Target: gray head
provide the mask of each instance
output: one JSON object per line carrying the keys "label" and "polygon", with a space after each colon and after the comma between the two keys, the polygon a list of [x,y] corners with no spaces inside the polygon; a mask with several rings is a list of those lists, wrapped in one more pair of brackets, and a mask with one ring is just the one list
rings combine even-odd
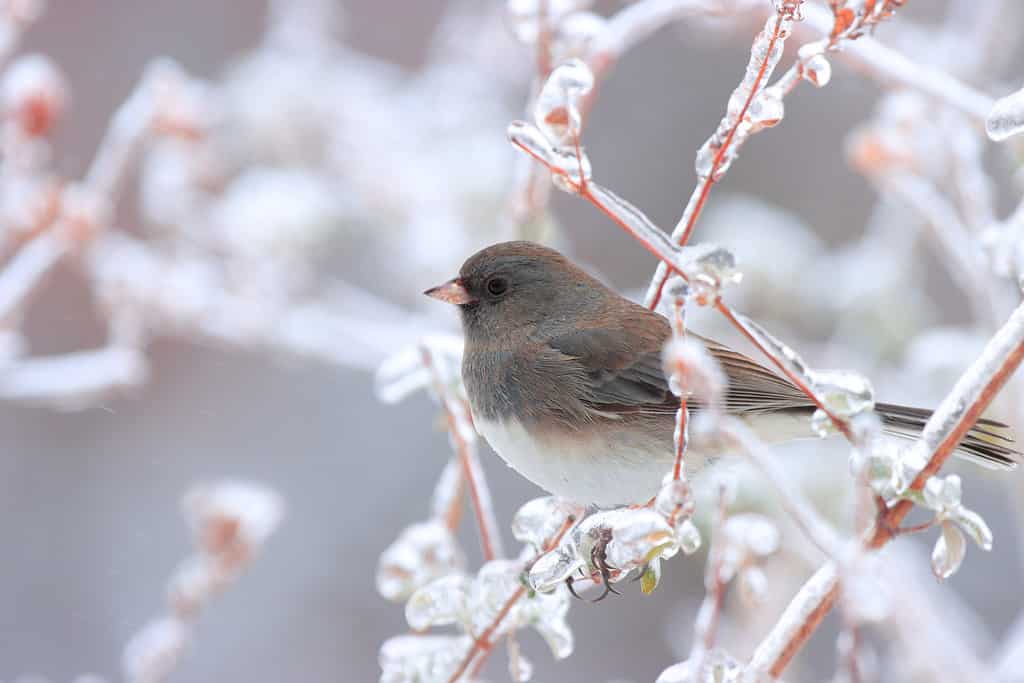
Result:
{"label": "gray head", "polygon": [[426,291],[426,295],[460,306],[465,334],[502,334],[545,321],[555,321],[570,312],[585,310],[596,304],[605,288],[558,252],[547,247],[528,241],[512,241],[493,245],[478,252],[465,261],[455,279]]}

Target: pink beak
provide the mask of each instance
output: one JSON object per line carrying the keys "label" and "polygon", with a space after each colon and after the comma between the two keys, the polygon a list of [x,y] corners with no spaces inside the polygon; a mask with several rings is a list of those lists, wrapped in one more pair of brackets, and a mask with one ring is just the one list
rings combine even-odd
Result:
{"label": "pink beak", "polygon": [[459,278],[455,278],[441,285],[425,290],[424,294],[433,298],[455,305],[462,305],[472,303],[476,301],[468,292]]}

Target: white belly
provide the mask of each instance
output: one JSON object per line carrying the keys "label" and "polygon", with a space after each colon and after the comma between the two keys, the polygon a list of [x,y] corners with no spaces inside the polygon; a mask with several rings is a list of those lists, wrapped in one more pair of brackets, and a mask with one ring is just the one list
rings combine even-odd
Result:
{"label": "white belly", "polygon": [[[516,420],[494,421],[474,419],[477,430],[507,464],[529,480],[550,493],[584,504],[604,506],[645,503],[657,494],[664,477],[673,467],[674,459],[672,450],[656,440],[637,443],[635,433],[613,432],[587,437],[557,439],[534,439]],[[803,438],[813,438],[807,419],[788,415],[758,415],[746,417],[745,422],[768,444]],[[721,455],[700,453],[691,447],[685,457],[687,473],[693,477],[703,467],[707,457]]]}
{"label": "white belly", "polygon": [[505,462],[523,476],[550,493],[581,503],[605,506],[639,503],[644,503],[657,494],[663,477],[669,472],[673,464],[671,452],[653,445],[635,445],[612,443],[602,437],[558,439],[559,443],[532,438],[518,422],[475,420],[476,428]]}

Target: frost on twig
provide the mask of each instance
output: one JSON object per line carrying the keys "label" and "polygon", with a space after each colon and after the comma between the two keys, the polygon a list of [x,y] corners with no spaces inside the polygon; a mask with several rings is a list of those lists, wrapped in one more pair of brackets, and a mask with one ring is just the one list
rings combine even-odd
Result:
{"label": "frost on twig", "polygon": [[132,683],[158,683],[167,679],[182,659],[189,644],[195,619],[211,599],[237,580],[261,550],[266,540],[279,524],[283,511],[283,503],[276,493],[260,485],[233,481],[197,486],[188,492],[184,500],[185,514],[193,533],[197,552],[181,564],[169,582],[167,592],[168,614],[149,622],[125,646],[122,662],[125,678]]}

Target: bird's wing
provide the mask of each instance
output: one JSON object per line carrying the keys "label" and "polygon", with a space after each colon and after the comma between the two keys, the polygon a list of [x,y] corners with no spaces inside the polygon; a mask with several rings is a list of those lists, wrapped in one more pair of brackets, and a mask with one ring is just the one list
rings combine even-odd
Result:
{"label": "bird's wing", "polygon": [[[660,414],[676,412],[679,400],[671,393],[662,368],[661,354],[663,345],[671,334],[671,328],[663,318],[645,311],[650,316],[620,317],[615,328],[579,328],[551,339],[548,343],[561,359],[575,361],[582,369],[585,380],[581,400],[595,410],[627,413]],[[741,354],[711,340],[693,335],[706,345],[709,351],[720,363],[729,380],[725,401],[725,409],[731,413],[748,413],[811,407],[811,402],[801,391],[786,379]],[[652,325],[651,321],[655,316],[661,324]]]}
{"label": "bird's wing", "polygon": [[727,376],[729,381],[726,398],[726,410],[731,413],[752,413],[782,410],[811,408],[814,404],[802,391],[786,378],[759,364],[743,354],[732,350],[710,339],[696,335],[690,335],[699,339],[719,362]]}

